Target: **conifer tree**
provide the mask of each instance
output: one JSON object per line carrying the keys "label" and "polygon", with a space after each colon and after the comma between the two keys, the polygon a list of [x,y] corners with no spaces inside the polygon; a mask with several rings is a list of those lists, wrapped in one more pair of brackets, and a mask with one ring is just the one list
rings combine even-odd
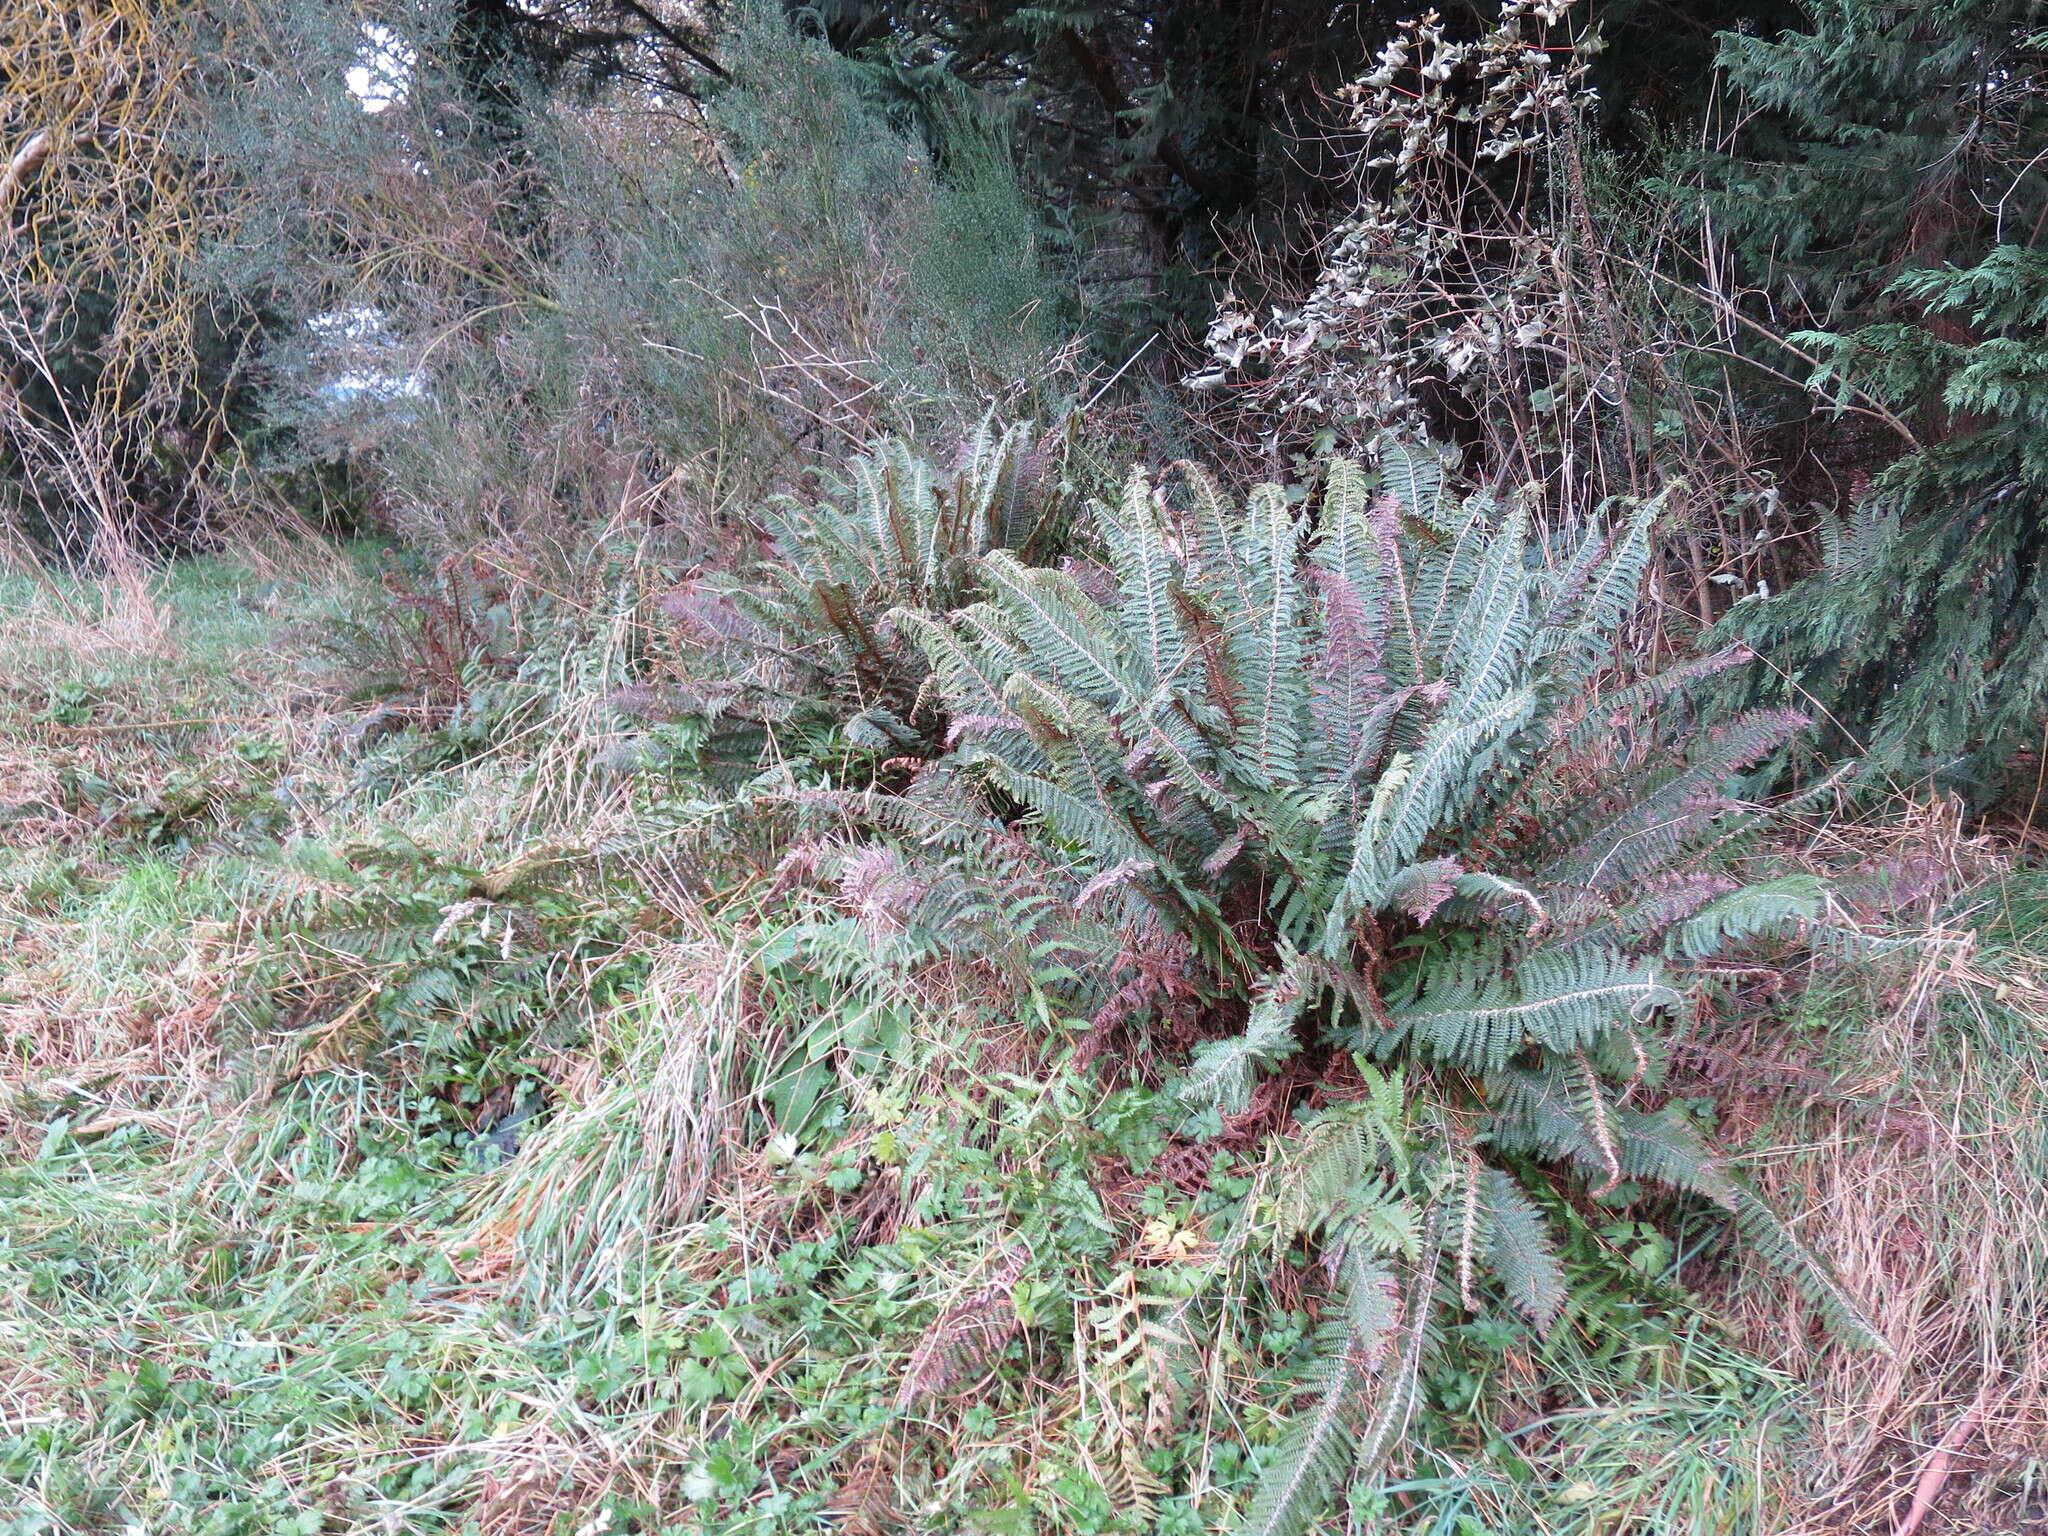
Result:
{"label": "conifer tree", "polygon": [[1884,417],[1892,429],[1875,448],[1868,434],[1839,429],[1809,435],[1807,463],[1854,487],[1846,516],[1823,527],[1825,569],[1789,592],[1741,602],[1724,623],[1766,659],[1746,684],[1748,704],[1773,695],[1816,710],[1842,751],[1863,752],[1884,781],[1936,774],[1980,799],[1994,793],[2015,748],[2038,739],[2048,691],[2040,660],[2048,590],[2040,565],[2044,348],[2048,270],[2033,249],[2048,221],[2048,97],[2042,90],[2048,20],[2037,0],[1950,0],[1912,5],[1821,0],[1807,29],[1769,39],[1726,34],[1721,62],[1741,99],[1756,112],[1733,151],[1699,164],[1705,208],[1730,243],[1740,277],[1767,296],[1761,320],[1790,333],[1791,356],[1761,342],[1772,366],[1800,372],[1835,419]]}

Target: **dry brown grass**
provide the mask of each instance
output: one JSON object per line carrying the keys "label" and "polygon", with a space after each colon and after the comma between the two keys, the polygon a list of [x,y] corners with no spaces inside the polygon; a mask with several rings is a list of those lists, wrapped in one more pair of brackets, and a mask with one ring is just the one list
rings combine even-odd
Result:
{"label": "dry brown grass", "polygon": [[[2007,862],[1987,838],[1967,836],[1953,811],[1920,808],[1889,829],[1826,829],[1811,849],[1839,867],[1845,853],[1873,888],[1917,888],[1918,931],[1868,929],[1900,945],[1817,982],[1806,998],[1806,1042],[1787,1048],[1784,1026],[1749,1022],[1743,1039],[1724,1033],[1711,1077],[1731,1142],[1772,1146],[1749,1165],[1760,1189],[1868,1305],[1893,1351],[1888,1357],[1843,1348],[1822,1335],[1809,1309],[1785,1287],[1748,1283],[1726,1299],[1750,1348],[1809,1384],[1811,1502],[1787,1519],[1787,1532],[2000,1532],[2043,1530],[2048,1506],[2024,1496],[2024,1476],[2048,1455],[2048,957],[1980,941],[1979,930],[1996,931],[2010,887],[1980,883]],[[1978,905],[1957,898],[1969,889],[1989,893]]]}

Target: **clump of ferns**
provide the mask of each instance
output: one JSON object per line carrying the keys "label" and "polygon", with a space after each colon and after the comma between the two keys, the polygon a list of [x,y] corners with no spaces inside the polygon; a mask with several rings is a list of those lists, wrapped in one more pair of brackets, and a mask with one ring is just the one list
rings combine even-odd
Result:
{"label": "clump of ferns", "polygon": [[1065,538],[1074,508],[1065,470],[1075,423],[1043,434],[1025,423],[1000,428],[989,418],[964,442],[950,467],[936,464],[902,438],[888,438],[849,462],[843,476],[826,482],[817,500],[777,496],[754,515],[765,558],[747,581],[713,580],[685,585],[666,606],[669,617],[686,632],[685,663],[705,675],[684,680],[689,697],[715,699],[720,709],[776,719],[823,699],[859,746],[929,756],[942,729],[922,689],[928,672],[920,649],[896,632],[886,615],[901,605],[942,610],[963,606],[977,590],[980,556],[1001,548],[1028,562],[1050,558]]}
{"label": "clump of ferns", "polygon": [[900,792],[805,789],[788,798],[794,842],[780,869],[827,880],[864,940],[892,966],[965,965],[980,976],[983,996],[1004,999],[1057,1029],[1062,1019],[1086,1023],[1080,1054],[1089,1059],[1116,1044],[1126,1071],[1142,1076],[1153,1058],[1152,1041],[1133,1025],[1183,1013],[1201,997],[1192,946],[1114,870],[1105,874],[1082,857],[1014,819],[1014,806],[995,805],[958,763],[946,757],[924,766]]}
{"label": "clump of ferns", "polygon": [[[925,649],[959,761],[1095,889],[1145,903],[1190,947],[1197,983],[1238,1032],[1200,1045],[1175,1086],[1197,1139],[1246,1122],[1260,1080],[1286,1058],[1339,1050],[1400,1071],[1438,1138],[1429,1158],[1316,1178],[1301,1230],[1319,1232],[1344,1321],[1320,1399],[1268,1471],[1249,1529],[1300,1530],[1355,1450],[1386,1451],[1411,1392],[1445,1275],[1471,1296],[1474,1271],[1490,1263],[1533,1321],[1548,1322],[1557,1266],[1515,1170],[1541,1166],[1605,1189],[1630,1179],[1703,1198],[1727,1210],[1760,1255],[1797,1275],[1830,1320],[1856,1338],[1876,1339],[1860,1308],[1707,1147],[1676,1107],[1655,1105],[1663,1042],[1686,1011],[1690,967],[1728,942],[1813,921],[1821,907],[1810,885],[1737,886],[1716,855],[1759,821],[1738,796],[1745,774],[1804,727],[1795,714],[1761,711],[1701,732],[1668,706],[1684,683],[1739,658],[1729,653],[1614,685],[1615,636],[1636,611],[1658,502],[1624,509],[1597,527],[1536,529],[1521,500],[1447,496],[1428,457],[1387,448],[1377,494],[1360,466],[1333,461],[1312,513],[1265,485],[1239,509],[1197,470],[1180,474],[1178,498],[1137,473],[1114,515],[1098,518],[1109,560],[1095,573],[1034,567],[1003,549],[975,561],[982,599],[946,614],[905,608],[892,621]],[[1409,1214],[1406,1238],[1382,1254],[1349,1222],[1384,1193]]]}

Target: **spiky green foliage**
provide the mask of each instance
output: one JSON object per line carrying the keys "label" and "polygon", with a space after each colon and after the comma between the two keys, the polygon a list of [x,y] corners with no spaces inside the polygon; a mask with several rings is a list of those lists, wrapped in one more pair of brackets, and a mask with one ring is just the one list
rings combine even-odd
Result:
{"label": "spiky green foliage", "polygon": [[1906,266],[1969,259],[1997,241],[2036,227],[2048,190],[2035,154],[2048,123],[2039,87],[2043,54],[2038,9],[2027,0],[1935,0],[1913,5],[1814,0],[1800,28],[1779,33],[1723,32],[1718,63],[1752,109],[1729,153],[1702,157],[1703,195],[1719,229],[1755,277],[1768,285],[1783,314],[1826,325],[1853,323],[1888,280]]}
{"label": "spiky green foliage", "polygon": [[[1663,955],[1671,933],[1719,898],[1719,912],[1670,943],[1684,957],[1787,916],[1786,892],[1752,892],[1739,902],[1694,866],[1746,818],[1733,793],[1743,771],[1782,745],[1803,723],[1786,712],[1744,715],[1710,734],[1655,728],[1646,683],[1603,701],[1594,687],[1637,600],[1655,502],[1617,523],[1536,538],[1520,505],[1443,500],[1431,484],[1417,506],[1374,491],[1362,467],[1336,460],[1313,515],[1275,486],[1258,487],[1241,510],[1194,469],[1173,489],[1134,473],[1118,506],[1093,509],[1109,557],[1099,568],[1035,569],[999,550],[978,562],[987,597],[954,613],[894,615],[925,646],[964,761],[1039,821],[1070,857],[1194,946],[1210,996],[1249,1003],[1243,1031],[1201,1047],[1177,1087],[1197,1129],[1246,1110],[1263,1071],[1320,1037],[1416,1065],[1429,1113],[1409,1167],[1340,1139],[1342,1175],[1312,1167],[1290,1226],[1319,1227],[1339,1263],[1364,1180],[1444,1239],[1411,1253],[1422,1291],[1434,1291],[1438,1248],[1470,1300],[1475,1262],[1492,1257],[1513,1306],[1539,1320],[1555,1314],[1559,1287],[1532,1208],[1481,1155],[1491,1145],[1574,1167],[1607,1186],[1629,1176],[1704,1195],[1746,1222],[1755,1206],[1708,1152],[1622,1105],[1623,1089],[1654,1073],[1661,1022],[1684,1011],[1683,981]],[[1297,1530],[1333,1482],[1332,1447],[1356,1445],[1360,1360],[1377,1349],[1375,1326],[1357,1325],[1334,1350],[1321,1399],[1271,1468],[1248,1529]],[[1818,1275],[1780,1226],[1763,1227],[1765,1256]],[[1853,1305],[1821,1280],[1815,1287],[1849,1331],[1869,1336]],[[1418,1314],[1403,1346],[1421,1350],[1425,1319]]]}
{"label": "spiky green foliage", "polygon": [[1332,1495],[1355,1468],[1376,1469],[1394,1453],[1414,1407],[1427,1330],[1431,1284],[1426,1268],[1410,1276],[1406,1288],[1387,1267],[1347,1249],[1339,1251],[1334,1265],[1341,1320],[1331,1328],[1314,1401],[1295,1418],[1275,1452],[1273,1469],[1260,1483],[1240,1530],[1250,1536],[1298,1536],[1313,1529]]}
{"label": "spiky green foliage", "polygon": [[[2048,47],[2031,0],[1934,0],[1914,5],[1816,0],[1796,31],[1722,35],[1720,65],[1749,109],[1718,152],[1691,158],[1698,179],[1681,195],[1710,215],[1709,240],[1723,244],[1733,292],[1769,297],[1735,346],[1767,365],[1739,385],[1765,420],[1818,412],[1791,453],[1810,462],[1787,482],[1834,485],[1821,537],[1825,567],[1789,592],[1739,603],[1724,623],[1764,658],[1745,680],[1739,703],[1786,700],[1817,715],[1824,754],[1866,758],[1882,785],[1939,775],[1981,800],[1993,794],[2016,747],[2035,744],[2048,684],[2040,665],[2047,589],[2039,572],[2042,392],[2043,263],[2032,249],[2048,213]],[[1813,398],[1790,399],[1782,386],[1804,381]]]}
{"label": "spiky green foliage", "polygon": [[[1588,689],[1635,602],[1653,506],[1616,527],[1539,544],[1521,511],[1477,497],[1456,506],[1413,509],[1371,492],[1363,470],[1339,460],[1313,522],[1275,487],[1260,488],[1240,513],[1197,471],[1186,474],[1182,507],[1137,475],[1117,508],[1095,509],[1110,559],[1096,570],[1037,570],[1002,552],[979,561],[989,596],[951,615],[895,614],[925,647],[965,761],[1107,869],[1134,865],[1121,885],[1184,925],[1219,973],[1250,987],[1285,945],[1314,985],[1297,989],[1299,1006],[1394,975],[1405,1035],[1464,1070],[1484,1071],[1527,1042],[1574,1050],[1672,997],[1655,961],[1628,957],[1665,925],[1640,909],[1644,881],[1675,872],[1740,819],[1730,786],[1802,723],[1786,713],[1749,715],[1712,734],[1657,733],[1635,703],[1597,704]],[[1482,948],[1427,945],[1413,961],[1402,936],[1460,930],[1487,935]],[[1619,937],[1604,950],[1578,942],[1596,927]]]}
{"label": "spiky green foliage", "polygon": [[1042,436],[1025,422],[1001,428],[989,417],[963,443],[951,468],[933,464],[902,438],[888,438],[851,461],[844,476],[829,479],[819,500],[776,496],[758,514],[779,558],[763,566],[768,593],[739,589],[737,601],[818,675],[805,680],[811,688],[850,688],[863,705],[909,716],[923,671],[916,648],[900,644],[880,621],[899,604],[947,609],[962,605],[976,580],[975,557],[1010,549],[1027,562],[1049,557],[1064,531],[1068,511],[1059,481],[1064,438]]}
{"label": "spiky green foliage", "polygon": [[928,670],[924,655],[886,617],[898,605],[952,609],[968,602],[982,576],[976,558],[1003,549],[1035,562],[1055,555],[1073,514],[1066,475],[1074,422],[1045,433],[1024,422],[1001,427],[990,414],[962,442],[949,465],[927,456],[905,439],[889,437],[849,461],[843,472],[825,475],[817,495],[772,497],[754,516],[766,557],[742,577],[687,582],[659,603],[672,622],[684,689],[652,701],[667,713],[774,723],[806,711],[838,718],[856,746],[897,754],[935,755],[941,723],[922,687]]}
{"label": "spiky green foliage", "polygon": [[[683,128],[672,86],[600,77],[588,99],[566,94],[570,71],[524,70],[516,38],[563,26],[570,10],[539,17],[514,0],[422,0],[380,10],[369,49],[359,6],[308,0],[240,17],[200,123],[206,163],[239,188],[233,246],[212,268],[226,291],[278,317],[263,382],[274,457],[363,463],[419,532],[465,547],[520,526],[552,555],[576,556],[561,528],[621,516],[693,535],[709,510],[748,505],[887,431],[966,432],[993,399],[1022,412],[1054,397],[1066,297],[1038,218],[1001,147],[1000,123],[963,91],[946,147],[874,101],[863,72],[763,5],[723,8],[714,49],[729,77]],[[366,114],[345,83],[358,69],[385,74],[389,106]],[[643,68],[670,49],[630,28],[599,28]],[[476,39],[495,32],[500,53],[480,108]],[[309,221],[308,205],[348,211]]]}

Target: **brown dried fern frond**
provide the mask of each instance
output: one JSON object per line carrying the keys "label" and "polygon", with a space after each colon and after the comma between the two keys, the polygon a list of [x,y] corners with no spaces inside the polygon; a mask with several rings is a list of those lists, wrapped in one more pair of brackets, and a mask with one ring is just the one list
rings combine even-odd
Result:
{"label": "brown dried fern frond", "polygon": [[946,1394],[986,1373],[1022,1328],[1013,1303],[1016,1287],[1030,1258],[1023,1245],[1012,1243],[999,1250],[992,1261],[988,1280],[943,1311],[909,1358],[896,1399],[898,1411],[909,1408],[925,1398]]}

